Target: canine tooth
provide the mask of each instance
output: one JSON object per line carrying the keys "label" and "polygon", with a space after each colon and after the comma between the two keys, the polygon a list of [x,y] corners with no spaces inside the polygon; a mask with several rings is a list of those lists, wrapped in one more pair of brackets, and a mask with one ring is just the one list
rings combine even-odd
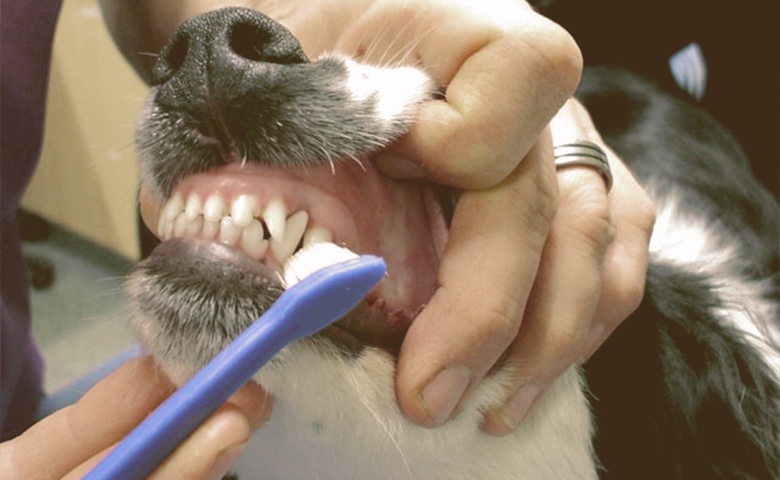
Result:
{"label": "canine tooth", "polygon": [[259,211],[259,204],[256,198],[248,195],[240,195],[232,202],[230,214],[231,215],[233,223],[240,227],[247,227]]}
{"label": "canine tooth", "polygon": [[262,216],[265,221],[267,227],[271,238],[281,240],[285,238],[286,220],[287,213],[285,204],[282,199],[278,197],[274,197],[269,202],[263,211]]}
{"label": "canine tooth", "polygon": [[204,219],[201,234],[202,237],[209,240],[212,240],[216,238],[220,230],[220,222],[213,221],[209,221]]}
{"label": "canine tooth", "polygon": [[218,222],[226,215],[227,206],[225,201],[219,195],[211,195],[206,200],[203,210],[205,221]]}
{"label": "canine tooth", "polygon": [[282,263],[290,257],[300,242],[305,231],[308,221],[308,212],[301,210],[290,216],[287,220],[285,237],[280,240],[272,236],[270,241],[271,250],[278,262]]}
{"label": "canine tooth", "polygon": [[241,236],[243,229],[235,225],[232,221],[230,217],[226,216],[221,219],[220,225],[219,238],[220,242],[231,246],[235,245]]}
{"label": "canine tooth", "polygon": [[308,229],[307,229],[304,235],[303,245],[306,247],[316,243],[331,243],[333,240],[333,235],[328,229],[321,227],[313,227]]}
{"label": "canine tooth", "polygon": [[186,216],[188,220],[193,220],[197,217],[202,214],[203,206],[200,197],[196,194],[192,192],[187,199],[186,205],[184,211]]}
{"label": "canine tooth", "polygon": [[261,222],[257,219],[253,219],[243,231],[241,238],[242,249],[247,252],[252,258],[259,260],[267,251],[269,244],[268,240],[264,240],[264,228]]}

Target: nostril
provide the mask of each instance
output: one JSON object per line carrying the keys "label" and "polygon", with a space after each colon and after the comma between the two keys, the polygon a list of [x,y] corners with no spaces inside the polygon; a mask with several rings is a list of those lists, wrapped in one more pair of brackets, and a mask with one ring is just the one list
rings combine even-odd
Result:
{"label": "nostril", "polygon": [[186,35],[178,35],[173,42],[166,46],[161,52],[157,62],[153,68],[151,81],[152,85],[161,85],[169,80],[181,69],[185,62],[189,48],[189,37]]}
{"label": "nostril", "polygon": [[260,18],[255,15],[249,18],[241,19],[229,27],[227,38],[229,48],[234,54],[252,62],[261,62],[285,65],[303,63],[308,61],[298,42],[284,27],[264,17]]}
{"label": "nostril", "polygon": [[268,45],[271,41],[271,37],[268,31],[257,27],[257,26],[244,23],[239,23],[234,25],[229,39],[231,50],[238,55],[251,61],[269,61],[264,51],[264,46]]}
{"label": "nostril", "polygon": [[172,74],[178,71],[184,63],[189,49],[189,37],[185,36],[180,36],[172,46],[167,58],[168,67]]}

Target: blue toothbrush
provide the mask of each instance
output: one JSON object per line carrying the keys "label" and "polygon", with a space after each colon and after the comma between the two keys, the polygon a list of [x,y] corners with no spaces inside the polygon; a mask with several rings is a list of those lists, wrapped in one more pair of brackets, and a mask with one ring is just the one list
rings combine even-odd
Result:
{"label": "blue toothbrush", "polygon": [[145,478],[194,430],[282,348],[296,339],[313,334],[339,319],[355,306],[382,278],[387,270],[382,258],[365,255],[360,257],[320,269],[286,290],[270,308],[198,373],[154,411],[109,454],[83,478],[91,480],[128,480]]}

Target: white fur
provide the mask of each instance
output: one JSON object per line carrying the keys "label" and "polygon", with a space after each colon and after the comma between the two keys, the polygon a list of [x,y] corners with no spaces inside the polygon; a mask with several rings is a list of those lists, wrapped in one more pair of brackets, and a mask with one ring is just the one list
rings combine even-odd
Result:
{"label": "white fur", "polygon": [[764,295],[768,286],[758,282],[749,282],[734,267],[740,264],[738,250],[719,234],[717,229],[700,218],[681,209],[680,200],[673,197],[656,202],[657,218],[650,244],[650,251],[655,261],[682,266],[688,271],[701,273],[708,276],[713,283],[714,293],[719,296],[724,308],[719,308],[716,313],[723,324],[730,326],[741,332],[763,357],[780,382],[780,356],[776,347],[780,344],[780,334],[775,323],[756,320],[776,318],[778,313],[774,304]]}
{"label": "white fur", "polygon": [[505,384],[500,374],[484,382],[457,417],[442,427],[430,430],[413,424],[400,413],[394,393],[394,359],[386,353],[372,348],[366,349],[358,358],[348,359],[333,354],[327,346],[307,341],[290,346],[272,363],[259,372],[256,378],[275,398],[272,419],[255,434],[237,468],[240,478],[271,480],[317,479],[326,480],[362,479],[379,480],[417,479],[426,480],[597,479],[591,447],[591,418],[577,369],[568,370],[546,393],[543,400],[517,431],[506,437],[491,437],[478,429],[483,409],[500,401],[505,393]]}
{"label": "white fur", "polygon": [[376,99],[376,120],[383,122],[387,126],[397,123],[399,118],[407,118],[411,113],[411,109],[434,90],[434,82],[420,68],[401,66],[390,68],[376,67],[356,62],[345,57],[340,59],[348,66],[348,74],[345,87],[356,103],[363,103],[372,97]]}

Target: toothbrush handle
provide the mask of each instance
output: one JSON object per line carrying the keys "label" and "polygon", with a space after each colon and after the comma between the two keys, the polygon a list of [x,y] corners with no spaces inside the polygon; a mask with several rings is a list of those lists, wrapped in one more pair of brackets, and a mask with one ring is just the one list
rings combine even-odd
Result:
{"label": "toothbrush handle", "polygon": [[268,311],[232,342],[206,366],[153,412],[108,455],[83,478],[91,480],[129,480],[145,478],[194,430],[284,346],[301,337],[313,334],[342,317],[358,303],[384,276],[386,267],[381,257],[363,256],[358,258],[321,269],[287,290]]}

